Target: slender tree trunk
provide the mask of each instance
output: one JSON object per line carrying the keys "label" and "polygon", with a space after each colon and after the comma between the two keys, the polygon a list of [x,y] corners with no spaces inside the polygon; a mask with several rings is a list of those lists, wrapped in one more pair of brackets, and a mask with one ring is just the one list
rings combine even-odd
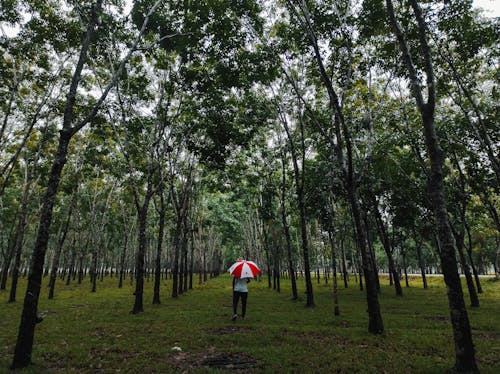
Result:
{"label": "slender tree trunk", "polygon": [[91,292],[95,293],[96,292],[96,288],[98,275],[98,268],[99,248],[100,250],[99,245],[95,242],[101,239],[96,236],[93,236],[91,241],[93,249],[92,250],[92,260],[91,271],[90,276],[91,274],[90,280],[92,284],[92,288]]}
{"label": "slender tree trunk", "polygon": [[83,255],[80,255],[79,260],[78,278],[78,284],[81,284],[84,276],[83,261]]}
{"label": "slender tree trunk", "polygon": [[500,278],[499,269],[500,271],[500,236],[497,236],[496,240],[497,244],[497,248],[495,260],[494,262],[495,278],[498,279]]}
{"label": "slender tree trunk", "polygon": [[189,290],[193,289],[193,275],[194,269],[195,245],[194,224],[192,224],[190,231],[190,239],[191,237],[190,244],[191,252],[190,256],[189,275]]}
{"label": "slender tree trunk", "polygon": [[11,303],[16,301],[16,297],[18,280],[20,271],[21,258],[23,243],[25,229],[26,225],[27,205],[27,200],[25,204],[23,201],[23,206],[21,210],[21,215],[20,215],[18,224],[19,230],[16,234],[16,239],[14,249],[15,256],[12,271],[12,279],[9,298],[8,302]]}
{"label": "slender tree trunk", "polygon": [[179,261],[181,246],[182,219],[180,212],[177,215],[177,221],[175,234],[174,241],[173,246],[174,244],[174,255],[172,267],[172,278],[173,282],[172,287],[172,297],[174,298],[178,296],[179,274]]}
{"label": "slender tree trunk", "polygon": [[264,242],[263,245],[265,252],[266,256],[267,274],[268,284],[268,288],[272,288],[271,277],[271,262],[269,246],[269,241],[266,226],[266,222],[262,221],[263,239]]}
{"label": "slender tree trunk", "polygon": [[136,281],[134,306],[131,313],[136,314],[144,312],[143,305],[144,275],[145,271],[145,257],[147,245],[146,229],[147,223],[148,210],[151,196],[152,196],[151,187],[148,182],[149,187],[145,197],[143,205],[138,210],[138,251],[136,257]]}
{"label": "slender tree trunk", "polygon": [[[465,233],[463,227],[459,231],[455,230],[452,231],[455,237],[455,241],[462,269],[466,279],[466,283],[468,288],[471,307],[479,307],[480,305],[479,299],[477,294],[467,261],[466,260],[463,248],[464,244],[464,239]],[[453,225],[451,228],[453,229]]]}
{"label": "slender tree trunk", "polygon": [[413,227],[413,234],[416,246],[417,258],[418,262],[421,272],[422,280],[423,284],[423,288],[426,289],[428,288],[427,282],[426,275],[425,267],[422,254],[422,241],[421,239],[417,237],[417,235],[415,227]]}
{"label": "slender tree trunk", "polygon": [[120,271],[119,279],[118,288],[122,288],[125,274],[125,260],[127,247],[128,241],[128,233],[124,233],[124,241],[120,258],[120,268],[119,273]]}
{"label": "slender tree trunk", "polygon": [[155,266],[154,292],[153,299],[153,304],[160,304],[160,293],[161,271],[161,256],[163,243],[165,220],[165,214],[163,194],[161,186],[159,191],[160,197],[159,223],[158,239],[157,240],[157,248]]}
{"label": "slender tree trunk", "polygon": [[360,291],[362,291],[364,290],[363,281],[363,271],[360,258],[360,254],[358,253],[356,253],[356,269],[359,279],[359,287]]}
{"label": "slender tree trunk", "polygon": [[364,221],[364,225],[366,230],[367,236],[367,244],[374,273],[377,291],[380,292],[380,286],[379,275],[377,267],[375,251],[373,247],[371,238],[370,237],[370,228],[367,215],[365,212],[363,215]]}
{"label": "slender tree trunk", "polygon": [[179,201],[176,196],[173,183],[170,184],[171,194],[171,198],[176,214],[176,228],[174,240],[174,256],[172,268],[172,276],[173,280],[172,289],[172,297],[178,297],[179,291],[183,291],[182,283],[184,279],[179,271],[179,266],[185,264],[182,257],[183,253],[185,250],[184,246],[185,234],[189,209],[191,188],[192,169],[191,171],[190,169],[187,180],[184,186]]}
{"label": "slender tree trunk", "polygon": [[468,244],[466,248],[468,256],[469,261],[472,269],[476,284],[478,294],[480,294],[483,292],[479,277],[472,255],[472,240],[469,226],[466,221],[465,223],[465,227],[467,234],[468,240]]}
{"label": "slender tree trunk", "polygon": [[[17,228],[14,234],[14,240],[11,241],[14,243],[10,243],[10,239],[7,247],[7,251],[2,268],[1,278],[0,285],[0,290],[5,290],[6,288],[8,277],[9,271],[11,268],[12,257],[14,256],[16,250],[15,246],[16,247],[15,243],[17,242]],[[17,226],[18,227],[19,225],[19,221]],[[20,216],[19,220],[22,217]]]}
{"label": "slender tree trunk", "polygon": [[420,39],[420,45],[424,60],[427,89],[427,101],[424,101],[421,83],[403,32],[396,18],[392,1],[386,0],[386,4],[390,20],[400,46],[405,64],[408,70],[411,82],[411,89],[416,101],[422,118],[423,130],[431,166],[429,187],[441,249],[439,253],[446,286],[455,345],[455,367],[458,371],[478,372],[469,319],[465,305],[455,254],[456,253],[445,200],[444,187],[444,179],[442,169],[444,155],[440,146],[434,123],[435,95],[435,82],[430,48],[427,42],[427,26],[419,6],[416,0],[410,0],[410,4],[413,9],[418,26],[418,32]]}
{"label": "slender tree trunk", "polygon": [[405,277],[405,285],[408,289],[409,285],[407,268],[406,256],[406,252],[403,247],[402,249],[401,247],[401,252],[403,264],[403,269]]}
{"label": "slender tree trunk", "polygon": [[76,235],[74,232],[73,237],[72,244],[71,249],[72,247],[71,254],[71,258],[69,266],[68,275],[66,281],[66,286],[70,286],[72,275],[74,281],[74,276],[76,273],[76,247],[75,249],[76,241]]}
{"label": "slender tree trunk", "polygon": [[200,219],[198,223],[198,243],[200,254],[199,284],[203,284],[203,277],[205,273],[206,264],[205,263],[205,250],[206,252],[205,244],[203,238],[203,229],[202,220]]}
{"label": "slender tree trunk", "polygon": [[187,214],[185,218],[184,228],[183,241],[184,263],[183,267],[184,271],[183,292],[187,292],[188,286],[188,277],[189,273],[188,262],[188,254],[189,234],[189,230],[190,222],[189,224]]}
{"label": "slender tree trunk", "polygon": [[[59,269],[59,263],[62,251],[67,235],[69,228],[69,221],[70,223],[72,213],[74,200],[69,204],[71,204],[68,210],[67,218],[61,230],[60,237],[58,241],[55,254],[53,260],[52,268],[49,283],[49,292],[48,299],[53,299],[54,295],[55,286],[57,273]],[[73,194],[73,200],[76,196],[76,188]]]}
{"label": "slender tree trunk", "polygon": [[[302,177],[299,169],[296,148],[286,119],[284,115],[282,115],[281,122],[286,132],[289,143],[293,166],[297,200],[299,209],[301,240],[303,256],[305,277],[307,301],[306,302],[306,306],[310,307],[314,307],[314,300],[309,257],[309,247],[307,235],[307,230],[306,215],[304,199],[304,193],[303,189],[304,183],[305,166],[303,162],[302,167]],[[301,131],[303,136],[303,126],[302,121],[300,121]],[[301,150],[305,153],[305,148]]]}
{"label": "slender tree trunk", "polygon": [[[15,238],[13,247],[14,262],[12,270],[12,280],[9,298],[9,303],[17,301],[16,300],[17,287],[20,269],[22,251],[27,219],[29,198],[31,185],[33,180],[29,165],[26,165],[25,180],[21,208],[14,238]],[[12,259],[8,258],[6,261],[5,273],[2,273],[2,285],[5,290],[5,285],[3,277],[7,278],[8,270],[8,265]]]}
{"label": "slender tree trunk", "polygon": [[373,197],[372,200],[373,211],[380,238],[388,260],[389,271],[392,275],[395,287],[396,296],[403,296],[403,292],[396,269],[393,258],[392,253],[393,252],[390,240],[385,227],[382,217],[378,208],[378,203],[375,197]]}
{"label": "slender tree trunk", "polygon": [[338,290],[337,275],[336,264],[335,241],[335,232],[332,223],[330,230],[328,230],[329,239],[331,248],[332,263],[333,277],[333,291],[334,311],[334,315],[339,316],[340,314],[338,298]]}
{"label": "slender tree trunk", "polygon": [[271,225],[270,229],[272,238],[273,246],[273,289],[279,293],[281,291],[280,284],[280,266],[281,256],[280,245],[277,240],[275,229],[273,220],[271,221]]}
{"label": "slender tree trunk", "polygon": [[[380,311],[380,307],[373,264],[370,258],[370,254],[367,247],[367,235],[362,221],[359,196],[353,161],[352,138],[347,124],[344,115],[342,106],[336,91],[332,83],[330,76],[325,67],[318,42],[305,1],[301,2],[299,6],[304,18],[298,17],[303,27],[306,32],[314,52],[315,58],[317,62],[321,79],[327,91],[331,107],[335,112],[334,125],[336,142],[332,142],[330,138],[328,138],[333,149],[335,149],[338,162],[342,169],[343,179],[354,219],[358,244],[362,259],[363,267],[366,283],[366,294],[368,307],[369,323],[368,329],[370,333],[381,334],[384,330],[382,316]],[[346,160],[344,158],[344,142],[346,150]],[[347,171],[346,169],[344,160],[347,161]],[[289,2],[295,10],[294,5],[289,0]]]}
{"label": "slender tree trunk", "polygon": [[184,223],[183,221],[182,227],[182,231],[180,239],[180,256],[179,260],[178,289],[178,295],[179,295],[183,294],[184,290],[183,283],[184,285],[184,275],[185,253],[185,232]]}
{"label": "slender tree trunk", "polygon": [[297,301],[298,297],[296,281],[295,270],[293,263],[292,251],[291,238],[290,231],[287,219],[286,202],[286,175],[285,160],[285,156],[286,155],[282,154],[282,174],[281,197],[281,206],[282,222],[285,239],[285,243],[286,247],[288,264],[288,269],[290,276],[292,292],[292,299]]}
{"label": "slender tree trunk", "polygon": [[344,284],[344,288],[348,289],[348,276],[347,263],[344,244],[345,243],[344,238],[343,236],[340,241],[340,245],[342,260],[342,271]]}

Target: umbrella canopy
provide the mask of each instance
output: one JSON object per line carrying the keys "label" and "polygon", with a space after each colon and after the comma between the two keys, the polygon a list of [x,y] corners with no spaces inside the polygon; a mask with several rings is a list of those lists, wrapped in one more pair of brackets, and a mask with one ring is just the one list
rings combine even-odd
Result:
{"label": "umbrella canopy", "polygon": [[260,273],[260,269],[253,261],[243,260],[239,260],[232,265],[229,269],[230,274],[238,278],[253,278]]}

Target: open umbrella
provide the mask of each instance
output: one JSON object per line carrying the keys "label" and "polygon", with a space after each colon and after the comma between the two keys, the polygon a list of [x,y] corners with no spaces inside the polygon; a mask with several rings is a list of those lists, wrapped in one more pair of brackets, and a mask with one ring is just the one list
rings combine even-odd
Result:
{"label": "open umbrella", "polygon": [[259,267],[253,261],[245,260],[239,260],[232,265],[229,269],[230,274],[238,278],[253,278],[260,273]]}

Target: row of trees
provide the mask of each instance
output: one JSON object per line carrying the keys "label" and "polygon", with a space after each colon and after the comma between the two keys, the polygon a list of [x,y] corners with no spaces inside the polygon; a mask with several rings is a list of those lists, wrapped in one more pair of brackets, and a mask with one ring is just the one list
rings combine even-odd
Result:
{"label": "row of trees", "polygon": [[378,270],[389,271],[397,296],[403,296],[400,274],[419,269],[425,288],[428,270],[444,273],[455,340],[457,370],[477,370],[458,264],[466,277],[471,306],[479,307],[480,272],[499,271],[500,225],[498,214],[498,76],[498,21],[482,17],[466,0],[419,2],[366,0],[359,4],[348,1],[206,2],[133,1],[103,0],[68,2],[9,1],[0,13],[2,28],[0,162],[0,238],[2,290],[11,276],[10,301],[15,301],[19,274],[29,273],[13,368],[30,364],[42,276],[48,275],[52,298],[58,273],[66,275],[66,283],[89,272],[94,292],[99,274],[117,273],[120,286],[126,273],[135,279],[133,313],[143,312],[144,277],[154,276],[154,303],[160,303],[160,278],[166,274],[172,277],[173,298],[193,284],[193,272],[216,275],[239,255],[259,261],[268,275],[268,285],[280,291],[280,277],[284,272],[291,278],[293,299],[298,297],[296,275],[305,276],[307,306],[314,306],[313,273],[333,273],[335,314],[339,314],[337,271],[346,288],[348,272],[360,273],[366,291],[370,333],[380,334],[385,330],[379,304]]}

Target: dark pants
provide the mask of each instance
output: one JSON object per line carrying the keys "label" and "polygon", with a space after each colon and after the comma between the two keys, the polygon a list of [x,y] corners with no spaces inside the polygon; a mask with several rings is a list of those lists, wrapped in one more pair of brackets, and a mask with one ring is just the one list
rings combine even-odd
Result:
{"label": "dark pants", "polygon": [[248,293],[246,292],[233,291],[233,310],[234,314],[237,314],[237,308],[239,299],[241,296],[242,306],[242,317],[245,317],[246,311],[246,306]]}

